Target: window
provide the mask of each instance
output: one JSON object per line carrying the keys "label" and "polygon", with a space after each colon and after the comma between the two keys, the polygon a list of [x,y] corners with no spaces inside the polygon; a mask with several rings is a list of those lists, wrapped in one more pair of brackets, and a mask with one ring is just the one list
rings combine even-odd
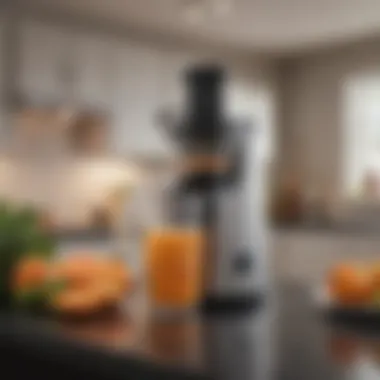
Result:
{"label": "window", "polygon": [[343,159],[344,167],[345,189],[346,194],[353,197],[360,197],[364,196],[379,199],[380,201],[380,72],[371,74],[353,77],[345,84],[343,109],[344,117],[343,129],[344,143],[344,155]]}

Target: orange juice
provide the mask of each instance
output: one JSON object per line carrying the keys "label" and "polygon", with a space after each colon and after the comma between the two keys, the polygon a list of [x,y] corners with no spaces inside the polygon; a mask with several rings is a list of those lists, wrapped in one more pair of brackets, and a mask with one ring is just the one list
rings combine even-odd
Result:
{"label": "orange juice", "polygon": [[200,266],[201,256],[202,240],[200,232],[192,229],[169,228],[165,229],[148,232],[146,244],[146,260],[148,292],[153,305],[161,307],[192,307],[198,302],[201,279],[201,270]]}

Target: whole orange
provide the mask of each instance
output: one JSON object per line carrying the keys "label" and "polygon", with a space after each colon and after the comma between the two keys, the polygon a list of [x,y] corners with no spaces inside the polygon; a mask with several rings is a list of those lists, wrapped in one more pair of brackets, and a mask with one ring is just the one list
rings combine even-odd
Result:
{"label": "whole orange", "polygon": [[110,281],[111,281],[118,285],[119,288],[122,294],[123,293],[130,290],[132,284],[130,270],[125,263],[117,260],[110,260],[107,264],[106,274]]}
{"label": "whole orange", "polygon": [[115,305],[122,300],[123,292],[120,291],[120,287],[117,282],[109,281],[99,281],[93,285],[93,289],[96,294],[98,294],[100,301],[102,306],[110,306]]}
{"label": "whole orange", "polygon": [[334,300],[342,304],[349,306],[349,305],[353,306],[362,305],[371,301],[374,293],[374,284],[371,271],[362,266],[351,264],[341,264],[333,268],[329,276],[328,283],[330,293]]}
{"label": "whole orange", "polygon": [[99,293],[98,289],[89,286],[78,289],[68,289],[62,292],[57,296],[51,300],[51,304],[52,308],[59,312],[66,314],[75,314],[80,315],[93,313],[101,309],[103,305],[102,294]]}
{"label": "whole orange", "polygon": [[63,279],[67,281],[68,285],[81,285],[84,283],[92,282],[96,278],[98,277],[102,270],[102,261],[98,258],[94,256],[81,254],[82,255],[72,255],[68,257],[61,260],[54,265],[53,274],[54,277]]}
{"label": "whole orange", "polygon": [[16,291],[22,289],[27,289],[33,287],[38,286],[44,283],[48,277],[49,271],[49,264],[45,260],[38,258],[29,257],[22,260],[18,263],[14,269],[12,276],[12,286]]}

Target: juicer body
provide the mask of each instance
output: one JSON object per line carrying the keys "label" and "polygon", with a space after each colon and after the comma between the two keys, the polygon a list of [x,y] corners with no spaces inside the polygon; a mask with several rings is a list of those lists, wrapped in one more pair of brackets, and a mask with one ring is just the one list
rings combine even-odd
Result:
{"label": "juicer body", "polygon": [[172,135],[180,145],[183,164],[171,193],[171,220],[176,224],[197,226],[202,230],[205,240],[203,256],[202,297],[202,305],[205,310],[222,310],[249,309],[256,306],[261,301],[266,277],[265,260],[265,204],[263,195],[264,167],[258,150],[259,138],[259,129],[250,123],[242,123],[226,119],[221,111],[220,98],[221,78],[217,71],[197,69],[190,74],[190,108],[187,116]]}
{"label": "juicer body", "polygon": [[266,268],[265,261],[266,243],[265,212],[263,192],[263,164],[257,148],[259,143],[257,130],[251,125],[238,125],[230,127],[234,138],[234,149],[230,159],[234,161],[226,180],[219,183],[213,191],[214,203],[213,216],[207,229],[208,234],[206,238],[211,240],[204,253],[204,276],[203,293],[205,306],[218,309],[250,308],[256,305],[262,297],[264,290]]}

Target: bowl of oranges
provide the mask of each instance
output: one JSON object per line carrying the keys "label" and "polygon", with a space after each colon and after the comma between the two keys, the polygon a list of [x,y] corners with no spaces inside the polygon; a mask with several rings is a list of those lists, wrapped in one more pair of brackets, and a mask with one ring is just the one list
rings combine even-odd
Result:
{"label": "bowl of oranges", "polygon": [[37,307],[41,310],[50,311],[61,316],[85,317],[98,314],[99,312],[117,307],[128,297],[132,289],[132,281],[130,271],[126,264],[119,259],[111,257],[100,257],[91,253],[75,252],[62,259],[54,260],[48,260],[29,255],[18,262],[11,273],[11,285],[12,295],[16,304],[29,310]]}
{"label": "bowl of oranges", "polygon": [[324,286],[318,290],[317,295],[318,303],[334,317],[342,317],[357,320],[365,319],[366,320],[374,318],[376,322],[380,322],[380,263],[339,263],[329,270]]}

